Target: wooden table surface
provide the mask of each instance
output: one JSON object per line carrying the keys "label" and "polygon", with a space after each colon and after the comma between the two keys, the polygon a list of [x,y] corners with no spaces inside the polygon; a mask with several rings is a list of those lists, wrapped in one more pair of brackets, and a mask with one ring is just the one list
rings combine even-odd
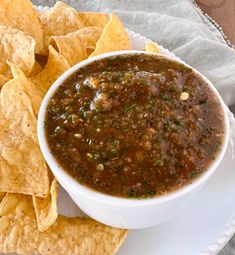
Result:
{"label": "wooden table surface", "polygon": [[225,34],[231,42],[231,43],[235,45],[235,0],[195,0],[199,7],[210,16],[222,27]]}

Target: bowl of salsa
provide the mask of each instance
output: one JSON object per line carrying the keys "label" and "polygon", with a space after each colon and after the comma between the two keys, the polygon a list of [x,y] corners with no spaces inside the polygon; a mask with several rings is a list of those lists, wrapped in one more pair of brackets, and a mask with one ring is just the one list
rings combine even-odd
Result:
{"label": "bowl of salsa", "polygon": [[225,106],[219,94],[212,84],[203,76],[191,67],[181,62],[163,55],[137,51],[122,51],[105,54],[88,59],[76,65],[63,74],[51,87],[44,99],[39,114],[38,127],[39,143],[44,156],[53,173],[60,183],[68,192],[77,205],[92,218],[109,225],[124,228],[142,228],[152,226],[164,221],[174,215],[206,182],[215,170],[222,158],[226,149],[228,141],[228,119]]}

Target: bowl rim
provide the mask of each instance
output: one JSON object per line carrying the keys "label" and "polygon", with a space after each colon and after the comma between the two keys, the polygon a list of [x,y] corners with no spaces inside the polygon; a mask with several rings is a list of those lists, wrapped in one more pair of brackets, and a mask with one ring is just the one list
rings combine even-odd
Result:
{"label": "bowl rim", "polygon": [[[137,207],[151,205],[162,204],[183,196],[189,193],[207,181],[214,172],[220,163],[225,153],[228,144],[229,136],[229,122],[227,108],[216,88],[214,86],[206,77],[192,67],[181,60],[170,57],[160,53],[154,53],[136,50],[127,50],[123,51],[117,51],[103,54],[89,58],[73,66],[61,75],[52,85],[43,99],[38,116],[37,129],[39,144],[43,155],[52,172],[65,189],[74,193],[79,193],[89,199],[114,206]],[[168,192],[167,194],[148,198],[130,198],[118,197],[100,192],[81,184],[77,181],[62,168],[50,151],[45,134],[44,123],[48,102],[59,86],[70,76],[79,69],[95,61],[96,61],[113,56],[126,55],[134,55],[136,54],[157,55],[190,68],[205,81],[215,94],[220,102],[224,118],[224,138],[221,151],[219,153],[216,158],[211,164],[207,170],[194,180],[173,191]]]}

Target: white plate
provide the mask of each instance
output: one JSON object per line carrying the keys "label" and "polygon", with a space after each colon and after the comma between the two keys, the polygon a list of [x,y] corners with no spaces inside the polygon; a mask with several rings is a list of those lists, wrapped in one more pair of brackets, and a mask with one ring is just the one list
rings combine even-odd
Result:
{"label": "white plate", "polygon": [[[232,113],[229,113],[231,124],[231,137],[225,157],[211,179],[206,185],[182,211],[171,220],[155,227],[142,230],[130,230],[127,239],[119,251],[117,255],[214,255],[218,253],[228,241],[235,231],[235,151],[232,143],[235,142],[235,120]],[[61,187],[59,200],[60,212],[69,216],[77,215],[80,211],[76,207],[64,190]],[[131,31],[128,31],[134,49],[143,49],[148,40],[144,37]],[[174,54],[161,47],[161,52],[167,55],[177,58]]]}
{"label": "white plate", "polygon": [[[234,149],[235,143],[235,120],[231,112],[229,113],[231,124],[231,139],[225,156],[219,167],[211,179],[206,185],[183,210],[172,219],[167,222],[152,228],[141,230],[130,230],[125,242],[119,251],[117,255],[214,255],[218,253],[228,241],[235,232],[235,153]],[[58,204],[60,213],[69,216],[75,216],[83,214],[76,206],[64,190],[60,186],[59,199]],[[134,49],[143,49],[148,39],[131,31],[128,31]],[[174,54],[161,47],[162,53],[177,58]],[[46,11],[49,7],[36,7],[41,11]]]}

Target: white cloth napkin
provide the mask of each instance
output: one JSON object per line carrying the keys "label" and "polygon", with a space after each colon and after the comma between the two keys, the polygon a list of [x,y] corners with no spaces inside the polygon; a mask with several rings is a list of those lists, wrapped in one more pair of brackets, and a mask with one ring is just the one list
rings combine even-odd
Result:
{"label": "white cloth napkin", "polygon": [[[126,27],[151,39],[162,45],[166,48],[172,51],[181,58],[194,67],[210,79],[217,88],[227,105],[231,106],[235,104],[235,50],[227,46],[220,32],[202,15],[197,11],[191,0],[149,0],[145,1],[141,0],[78,0],[67,0],[66,2],[80,11],[114,12],[118,14]],[[54,0],[35,0],[33,4],[48,5],[54,5]]]}
{"label": "white cloth napkin", "polygon": [[[214,84],[222,96],[227,105],[231,107],[235,110],[235,49],[228,47],[220,32],[196,9],[191,0],[98,0],[65,0],[66,3],[80,11],[114,12],[118,14],[126,27],[151,39],[168,49],[209,78]],[[235,236],[233,239],[220,254],[228,255],[235,254]],[[53,6],[56,1],[52,0],[33,0],[34,5],[42,5]]]}

